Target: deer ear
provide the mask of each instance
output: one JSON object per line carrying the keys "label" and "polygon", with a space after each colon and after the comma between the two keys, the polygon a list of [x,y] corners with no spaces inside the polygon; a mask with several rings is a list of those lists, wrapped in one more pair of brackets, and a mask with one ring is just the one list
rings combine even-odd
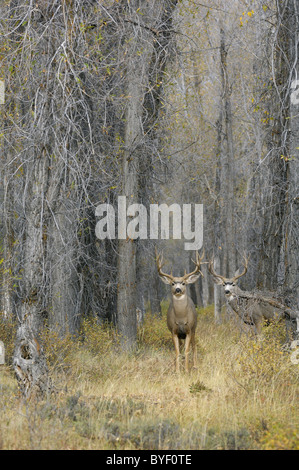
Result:
{"label": "deer ear", "polygon": [[172,282],[169,278],[168,278],[165,276],[160,276],[160,279],[166,284],[168,285],[173,283]]}
{"label": "deer ear", "polygon": [[216,285],[223,285],[223,281],[221,279],[214,277],[213,276],[213,280]]}
{"label": "deer ear", "polygon": [[185,280],[186,284],[190,284],[194,283],[198,280],[201,275],[201,272],[199,272],[199,273],[191,275],[190,277]]}

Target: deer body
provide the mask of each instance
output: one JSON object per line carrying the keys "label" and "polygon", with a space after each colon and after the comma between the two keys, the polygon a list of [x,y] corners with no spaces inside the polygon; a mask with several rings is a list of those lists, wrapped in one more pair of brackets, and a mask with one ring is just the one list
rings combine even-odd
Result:
{"label": "deer body", "polygon": [[179,372],[180,368],[180,344],[182,340],[185,340],[185,370],[189,371],[189,358],[190,348],[192,345],[193,353],[193,366],[196,367],[196,347],[195,334],[197,323],[197,314],[194,303],[188,294],[186,288],[187,284],[194,283],[198,279],[201,274],[200,269],[200,263],[204,256],[200,258],[197,252],[196,268],[192,273],[186,274],[182,277],[176,277],[162,272],[162,262],[157,254],[158,273],[161,279],[165,284],[171,285],[171,301],[168,309],[167,318],[167,325],[172,335],[176,356],[176,371]]}
{"label": "deer body", "polygon": [[265,301],[257,297],[255,298],[251,297],[249,293],[241,290],[238,286],[234,286],[231,293],[226,295],[228,303],[233,310],[243,322],[254,327],[255,332],[260,335],[264,320],[271,320],[275,319],[278,320],[284,317],[284,309],[276,307],[276,308],[269,304]]}
{"label": "deer body", "polygon": [[232,278],[226,278],[214,272],[213,261],[209,261],[209,271],[212,275],[215,283],[223,286],[226,299],[229,305],[238,316],[247,324],[253,326],[256,333],[260,335],[264,320],[279,320],[288,316],[297,320],[297,330],[298,332],[299,322],[298,313],[284,305],[275,299],[270,297],[268,298],[261,295],[241,290],[237,285],[237,280],[247,272],[248,261],[245,257],[244,268],[242,274],[237,274]]}
{"label": "deer body", "polygon": [[194,303],[187,293],[186,293],[179,297],[172,295],[172,299],[169,306],[167,316],[167,324],[168,328],[171,332],[176,354],[176,371],[179,371],[180,365],[180,341],[185,339],[185,368],[188,372],[190,346],[191,344],[193,352],[193,366],[196,367],[196,358],[197,350],[196,352],[195,332],[197,324],[197,314]]}

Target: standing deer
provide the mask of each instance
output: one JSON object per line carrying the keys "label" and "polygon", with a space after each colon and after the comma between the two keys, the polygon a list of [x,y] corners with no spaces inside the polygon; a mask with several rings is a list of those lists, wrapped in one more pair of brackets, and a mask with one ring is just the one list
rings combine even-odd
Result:
{"label": "standing deer", "polygon": [[234,274],[236,275],[231,278],[226,278],[219,274],[215,273],[213,266],[213,260],[209,260],[208,269],[213,278],[215,283],[224,287],[224,291],[228,304],[238,316],[242,319],[244,323],[248,324],[254,327],[256,333],[260,335],[262,327],[264,321],[285,318],[287,317],[296,318],[297,322],[297,332],[299,329],[299,313],[287,307],[272,297],[265,297],[264,295],[241,290],[237,285],[237,280],[241,277],[246,274],[248,265],[248,258],[244,257],[243,272]]}
{"label": "standing deer", "polygon": [[166,284],[171,285],[172,296],[167,315],[167,325],[172,335],[176,356],[176,372],[179,372],[180,366],[180,346],[181,340],[185,339],[185,369],[188,373],[189,368],[188,365],[189,360],[190,344],[192,345],[193,353],[193,366],[196,367],[196,349],[195,332],[197,324],[197,314],[194,303],[187,293],[186,285],[196,282],[201,274],[200,264],[204,256],[200,257],[197,251],[196,253],[195,270],[187,275],[186,270],[183,277],[175,277],[171,274],[167,274],[162,271],[163,259],[156,251],[156,256],[158,273],[162,281]]}

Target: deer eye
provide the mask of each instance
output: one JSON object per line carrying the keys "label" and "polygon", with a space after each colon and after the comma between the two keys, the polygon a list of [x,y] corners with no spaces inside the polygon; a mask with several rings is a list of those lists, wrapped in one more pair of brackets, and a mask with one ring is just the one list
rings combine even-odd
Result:
{"label": "deer eye", "polygon": [[174,284],[176,283],[172,282],[172,286],[176,285]]}
{"label": "deer eye", "polygon": [[184,287],[185,283],[185,282],[183,282],[182,284]]}

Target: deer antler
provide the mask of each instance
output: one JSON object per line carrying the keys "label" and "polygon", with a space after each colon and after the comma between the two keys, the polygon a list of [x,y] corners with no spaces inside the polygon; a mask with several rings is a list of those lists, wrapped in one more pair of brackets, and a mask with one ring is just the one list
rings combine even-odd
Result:
{"label": "deer antler", "polygon": [[243,267],[244,265],[244,269],[242,273],[233,277],[232,280],[234,282],[241,277],[246,274],[248,266],[249,259],[249,255],[247,258],[244,254],[243,258],[244,260]]}
{"label": "deer antler", "polygon": [[234,282],[241,277],[246,274],[248,266],[249,258],[250,257],[243,256],[244,262],[243,264],[244,268],[243,272],[231,278],[227,278],[221,275],[216,273],[214,270],[213,263],[214,265],[214,258],[213,258],[209,261],[208,268],[209,272],[216,278],[220,279],[225,282]]}
{"label": "deer antler", "polygon": [[162,271],[163,261],[163,254],[158,254],[157,250],[155,248],[156,258],[158,272],[161,277],[165,277],[171,280],[172,282],[174,278],[172,275],[165,273]]}
{"label": "deer antler", "polygon": [[197,274],[199,271],[202,276],[203,276],[202,272],[200,270],[201,261],[203,260],[205,254],[204,251],[202,255],[200,258],[198,251],[196,251],[196,261],[192,260],[192,262],[196,265],[195,270],[190,273],[186,273],[186,270],[183,278],[185,280],[186,280],[193,275]]}
{"label": "deer antler", "polygon": [[216,273],[214,270],[214,258],[212,257],[209,262],[208,265],[208,269],[211,274],[216,278],[218,278],[226,282],[228,279],[221,275]]}

